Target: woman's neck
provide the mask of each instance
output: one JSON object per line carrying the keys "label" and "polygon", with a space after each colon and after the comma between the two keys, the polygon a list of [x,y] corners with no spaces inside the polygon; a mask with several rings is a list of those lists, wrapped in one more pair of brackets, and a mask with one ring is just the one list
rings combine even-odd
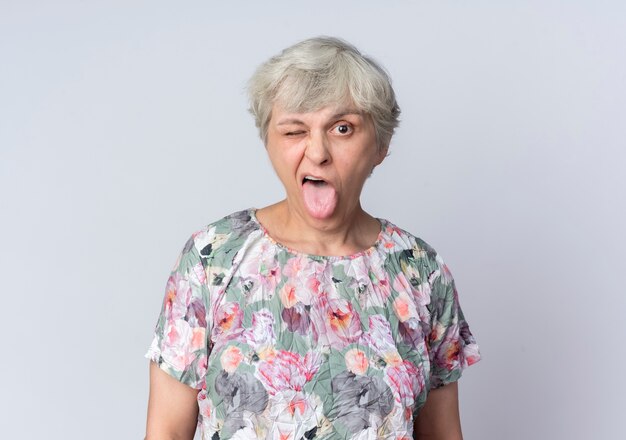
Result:
{"label": "woman's neck", "polygon": [[364,211],[358,202],[355,208],[340,217],[322,220],[311,218],[290,204],[287,199],[277,203],[258,210],[256,214],[258,220],[274,240],[292,249],[309,254],[335,256],[350,255],[371,247],[376,241],[380,232],[380,222]]}

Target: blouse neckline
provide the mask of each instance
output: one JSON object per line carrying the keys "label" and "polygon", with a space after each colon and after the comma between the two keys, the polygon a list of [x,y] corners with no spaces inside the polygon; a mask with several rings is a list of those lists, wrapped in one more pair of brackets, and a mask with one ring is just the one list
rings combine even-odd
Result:
{"label": "blouse neckline", "polygon": [[386,220],[381,218],[376,218],[380,224],[380,229],[376,241],[369,247],[363,250],[347,255],[321,255],[311,254],[296,250],[275,240],[269,233],[256,217],[257,208],[248,208],[249,216],[262,233],[264,238],[266,239],[278,248],[293,255],[307,258],[317,260],[337,261],[340,260],[350,260],[365,256],[369,256],[379,248],[381,247],[384,240],[384,233],[386,225]]}

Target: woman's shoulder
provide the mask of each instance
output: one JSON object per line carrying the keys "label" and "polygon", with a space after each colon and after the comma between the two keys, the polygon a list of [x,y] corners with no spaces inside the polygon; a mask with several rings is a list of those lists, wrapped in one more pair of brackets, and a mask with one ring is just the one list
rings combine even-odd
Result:
{"label": "woman's shoulder", "polygon": [[382,222],[383,228],[383,233],[387,248],[395,249],[401,251],[408,251],[413,252],[417,256],[433,258],[437,258],[437,253],[431,245],[419,236],[410,232],[407,230],[398,226],[390,221],[385,219],[378,219]]}
{"label": "woman's shoulder", "polygon": [[251,214],[251,209],[247,209],[234,212],[208,224],[193,232],[189,240],[198,251],[202,259],[213,258],[219,253],[225,252],[229,254],[242,246],[251,233],[259,229]]}
{"label": "woman's shoulder", "polygon": [[415,270],[421,274],[421,278],[433,280],[433,276],[443,274],[447,283],[452,279],[451,275],[448,267],[441,255],[431,244],[419,236],[404,229],[385,219],[380,219],[383,224],[384,231],[383,235],[385,240],[383,244],[389,253],[392,260],[396,261],[397,265],[412,274]]}

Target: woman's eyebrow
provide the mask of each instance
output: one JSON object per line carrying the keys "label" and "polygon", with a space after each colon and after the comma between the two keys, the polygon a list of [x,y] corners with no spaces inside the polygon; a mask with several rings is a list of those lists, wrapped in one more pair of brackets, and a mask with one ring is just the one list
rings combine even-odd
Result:
{"label": "woman's eyebrow", "polygon": [[286,125],[306,125],[301,120],[295,119],[287,119],[280,121],[276,124],[277,126]]}
{"label": "woman's eyebrow", "polygon": [[355,109],[341,109],[335,114],[330,118],[332,119],[336,119],[341,118],[345,116],[350,115],[362,116],[362,112]]}

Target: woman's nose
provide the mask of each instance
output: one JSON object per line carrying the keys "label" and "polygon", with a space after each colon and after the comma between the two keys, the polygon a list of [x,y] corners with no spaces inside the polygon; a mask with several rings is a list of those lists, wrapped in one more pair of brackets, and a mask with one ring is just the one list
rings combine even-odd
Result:
{"label": "woman's nose", "polygon": [[328,146],[328,141],[325,136],[318,134],[311,134],[307,140],[305,152],[305,156],[310,160],[316,164],[324,164],[330,162],[331,157]]}

